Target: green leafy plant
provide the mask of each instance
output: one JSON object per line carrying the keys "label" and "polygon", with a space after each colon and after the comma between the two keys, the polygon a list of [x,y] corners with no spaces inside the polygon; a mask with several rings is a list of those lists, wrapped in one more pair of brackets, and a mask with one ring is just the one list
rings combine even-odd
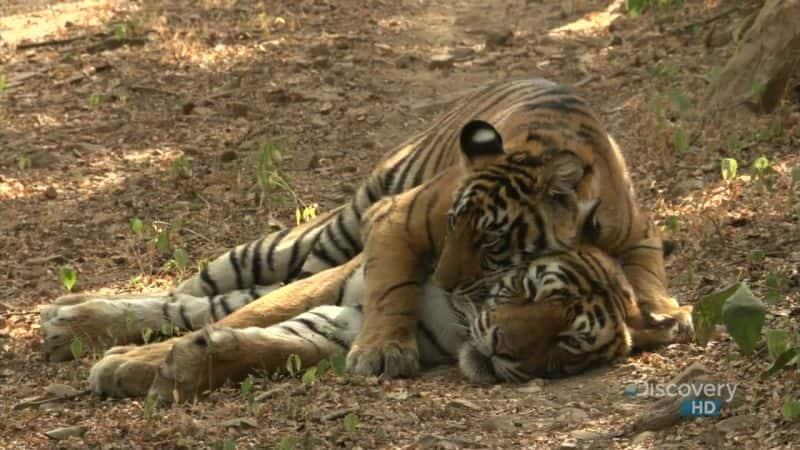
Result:
{"label": "green leafy plant", "polygon": [[91,94],[89,99],[89,103],[91,107],[96,107],[101,103],[102,99],[102,95],[97,92],[95,92]]}
{"label": "green leafy plant", "polygon": [[730,155],[732,155],[735,159],[733,160],[741,159],[741,151],[744,147],[741,137],[737,134],[731,134],[726,137],[726,147]]}
{"label": "green leafy plant", "polygon": [[257,402],[253,387],[254,387],[254,379],[252,375],[248,375],[240,384],[240,390],[241,394],[247,401],[249,409],[251,413],[256,414],[258,410]]}
{"label": "green leafy plant", "polygon": [[293,450],[297,442],[297,438],[291,435],[286,435],[288,436],[283,437],[277,446],[278,450]]}
{"label": "green leafy plant", "polygon": [[155,414],[159,399],[157,394],[153,393],[147,395],[144,400],[142,406],[142,414],[143,418],[149,421],[153,419]]}
{"label": "green leafy plant", "polygon": [[71,292],[77,281],[77,272],[71,265],[66,265],[59,268],[59,279],[67,291]]}
{"label": "green leafy plant", "polygon": [[766,253],[762,250],[757,249],[751,251],[748,257],[749,262],[752,264],[759,264],[763,263],[766,257]]}
{"label": "green leafy plant", "polygon": [[764,93],[767,86],[762,82],[754,81],[751,86],[750,93],[750,98],[753,103],[760,104]]}
{"label": "green leafy plant", "polygon": [[84,349],[82,341],[79,337],[74,337],[70,343],[70,352],[74,359],[80,359],[84,353]]}
{"label": "green leafy plant", "polygon": [[791,334],[785,330],[768,330],[766,335],[767,341],[767,347],[769,355],[773,360],[777,360],[778,357],[789,349],[791,344]]}
{"label": "green leafy plant", "polygon": [[730,158],[723,158],[721,161],[721,173],[722,177],[725,182],[730,183],[735,179],[738,171],[738,163],[736,159]]}
{"label": "green leafy plant", "polygon": [[665,220],[665,228],[672,233],[677,233],[680,229],[680,218],[674,215],[670,215]]}
{"label": "green leafy plant", "polygon": [[756,140],[763,142],[771,142],[776,139],[780,138],[783,134],[783,128],[782,123],[778,120],[772,120],[769,125],[765,128],[760,129],[756,134]]}
{"label": "green leafy plant", "polygon": [[132,218],[129,223],[129,227],[132,232],[137,235],[141,235],[143,230],[143,222],[138,218]]}
{"label": "green leafy plant", "polygon": [[344,376],[346,373],[346,356],[343,354],[335,354],[329,358],[331,368],[337,376]]}
{"label": "green leafy plant", "polygon": [[5,91],[7,86],[6,77],[5,73],[0,72],[0,95],[4,93]]}
{"label": "green leafy plant", "polygon": [[122,40],[126,38],[128,34],[128,26],[125,24],[118,24],[114,26],[114,33],[113,38],[116,40]]}
{"label": "green leafy plant", "polygon": [[31,167],[31,162],[30,158],[26,155],[20,155],[17,162],[19,170],[23,171]]}
{"label": "green leafy plant", "polygon": [[173,177],[178,178],[182,178],[187,179],[192,177],[193,171],[193,162],[190,158],[185,155],[181,155],[170,163],[170,172]]}
{"label": "green leafy plant", "polygon": [[781,407],[781,413],[784,419],[788,421],[797,421],[800,417],[800,403],[796,400],[786,399],[783,403]]}
{"label": "green leafy plant", "polygon": [[770,162],[765,156],[761,156],[753,162],[752,167],[753,180],[760,182],[760,185],[766,190],[771,192],[774,187],[774,171]]}
{"label": "green leafy plant", "polygon": [[699,343],[705,345],[713,332],[715,325],[722,323],[736,342],[741,352],[745,354],[751,354],[758,339],[765,319],[765,309],[763,303],[754,296],[745,283],[737,283],[722,291],[704,297],[696,304],[693,314],[696,336]]}
{"label": "green leafy plant", "polygon": [[153,336],[154,332],[150,327],[146,328],[141,331],[143,343],[148,344]]}
{"label": "green leafy plant", "polygon": [[345,429],[346,431],[351,433],[355,432],[358,426],[358,418],[355,414],[351,412],[346,415],[343,420]]}
{"label": "green leafy plant", "polygon": [[179,268],[184,270],[188,268],[191,262],[190,258],[187,251],[182,247],[176,247],[173,251],[172,259]]}
{"label": "green leafy plant", "polygon": [[299,355],[295,354],[290,354],[286,362],[286,369],[290,376],[293,377],[297,375],[300,371],[302,367],[302,363]]}

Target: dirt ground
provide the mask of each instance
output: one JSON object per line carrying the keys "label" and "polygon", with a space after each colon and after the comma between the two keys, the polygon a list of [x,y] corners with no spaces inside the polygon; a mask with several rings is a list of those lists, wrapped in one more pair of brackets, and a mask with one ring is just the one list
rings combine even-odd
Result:
{"label": "dirt ground", "polygon": [[[57,401],[35,401],[68,388],[84,389],[93,358],[57,365],[42,361],[38,310],[64,292],[58,270],[68,264],[77,270],[76,292],[138,292],[169,288],[226,248],[295,222],[295,204],[316,204],[321,212],[343,203],[382,153],[422,127],[460,93],[487,81],[522,75],[543,76],[575,87],[588,98],[625,151],[639,197],[666,235],[681,245],[669,268],[672,292],[688,304],[737,280],[746,281],[757,295],[766,295],[768,278],[780,276],[779,300],[768,306],[766,327],[799,330],[800,188],[791,184],[790,169],[800,164],[800,92],[791,92],[774,115],[722,121],[701,112],[707,82],[734,50],[736,25],[759,6],[758,2],[689,1],[681,7],[628,18],[619,2],[600,1],[352,0],[52,1],[6,0],[0,8],[0,73],[6,84],[0,91],[0,367],[0,448],[414,448],[798,448],[800,424],[782,419],[780,404],[800,391],[796,369],[762,382],[758,375],[771,363],[762,344],[754,356],[740,356],[730,338],[721,333],[707,346],[676,344],[657,352],[632,355],[625,363],[568,379],[538,381],[522,386],[471,387],[453,368],[436,369],[413,381],[327,376],[308,386],[297,380],[256,380],[257,408],[253,409],[238,387],[224,388],[193,404],[151,410],[140,400],[112,400],[83,395]],[[638,417],[652,408],[656,399],[622,395],[628,383],[666,382],[695,361],[709,369],[717,381],[738,383],[737,397],[718,418],[699,418],[651,432],[633,427]],[[286,151],[278,167],[291,183],[299,202],[273,193],[262,198],[257,175],[259,149],[276,142]],[[169,239],[164,252],[128,228],[133,218],[156,225]],[[775,172],[772,190],[754,178],[749,165],[766,154]],[[43,433],[66,425],[86,427],[82,436],[56,440]],[[741,166],[733,182],[721,179],[720,158],[735,157]],[[176,264],[172,248],[185,249],[190,264]]]}

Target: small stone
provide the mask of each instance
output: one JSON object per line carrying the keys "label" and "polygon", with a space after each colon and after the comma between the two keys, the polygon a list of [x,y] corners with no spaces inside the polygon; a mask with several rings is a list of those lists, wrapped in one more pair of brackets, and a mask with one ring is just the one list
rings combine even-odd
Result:
{"label": "small stone", "polygon": [[318,112],[322,114],[329,114],[333,109],[333,104],[330,102],[325,102],[319,107]]}
{"label": "small stone", "polygon": [[596,440],[604,437],[604,434],[596,431],[590,430],[575,430],[570,433],[570,437],[583,441],[587,441]]}
{"label": "small stone", "polygon": [[533,380],[515,389],[520,392],[527,393],[537,393],[542,391],[542,387],[541,380]]}
{"label": "small stone", "polygon": [[438,54],[432,56],[429,61],[428,67],[432,70],[437,69],[449,68],[453,65],[454,59],[451,54]]}
{"label": "small stone", "polygon": [[417,59],[414,55],[410,54],[404,54],[396,58],[394,63],[397,68],[406,68],[412,65]]}
{"label": "small stone", "polygon": [[715,425],[715,428],[721,432],[726,433],[731,433],[750,429],[756,426],[758,422],[758,418],[754,415],[748,414],[743,415],[733,416],[722,420]]}
{"label": "small stone", "polygon": [[45,435],[53,439],[58,440],[62,440],[67,439],[71,437],[82,437],[88,429],[84,426],[70,426],[58,428],[45,432]]}
{"label": "small stone", "polygon": [[568,450],[577,449],[578,447],[577,439],[573,438],[568,438],[563,441],[562,442],[559,447],[559,450]]}
{"label": "small stone", "polygon": [[58,194],[58,193],[54,186],[50,186],[45,190],[44,194],[46,198],[52,200],[57,198]]}
{"label": "small stone", "polygon": [[643,445],[644,442],[651,440],[655,438],[655,433],[651,431],[645,431],[638,434],[631,439],[631,445],[636,446]]}

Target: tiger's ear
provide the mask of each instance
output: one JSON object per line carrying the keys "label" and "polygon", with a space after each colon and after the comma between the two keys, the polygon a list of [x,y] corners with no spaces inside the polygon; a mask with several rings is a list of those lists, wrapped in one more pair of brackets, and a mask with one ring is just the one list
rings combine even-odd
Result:
{"label": "tiger's ear", "polygon": [[548,170],[549,178],[547,184],[548,193],[552,196],[574,194],[578,184],[585,174],[584,163],[578,156],[569,151],[560,151],[548,164]]}
{"label": "tiger's ear", "polygon": [[504,154],[502,139],[499,133],[493,126],[486,122],[478,120],[473,120],[468,123],[462,128],[460,136],[460,144],[461,150],[465,158],[464,161],[466,169],[472,172],[480,170],[492,163],[496,158]]}
{"label": "tiger's ear", "polygon": [[597,217],[597,209],[600,204],[600,198],[596,198],[588,200],[582,200],[578,202],[578,206],[576,218],[576,229],[575,244],[588,244],[592,245],[596,244],[600,237],[601,227]]}

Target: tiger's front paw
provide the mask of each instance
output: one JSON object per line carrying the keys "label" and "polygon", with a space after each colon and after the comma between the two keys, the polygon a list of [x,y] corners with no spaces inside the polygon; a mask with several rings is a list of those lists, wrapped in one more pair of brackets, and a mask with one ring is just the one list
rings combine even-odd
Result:
{"label": "tiger's front paw", "polygon": [[418,346],[415,339],[401,340],[389,340],[385,341],[373,340],[363,343],[358,339],[347,355],[347,370],[351,373],[359,375],[379,375],[383,374],[389,377],[412,377],[418,374],[420,367]]}
{"label": "tiger's front paw", "polygon": [[133,346],[113,347],[106,352],[103,358],[91,368],[89,378],[90,389],[97,394],[115,397],[141,397],[147,394],[158,368],[164,361],[172,346],[171,341],[156,343],[139,347]]}

